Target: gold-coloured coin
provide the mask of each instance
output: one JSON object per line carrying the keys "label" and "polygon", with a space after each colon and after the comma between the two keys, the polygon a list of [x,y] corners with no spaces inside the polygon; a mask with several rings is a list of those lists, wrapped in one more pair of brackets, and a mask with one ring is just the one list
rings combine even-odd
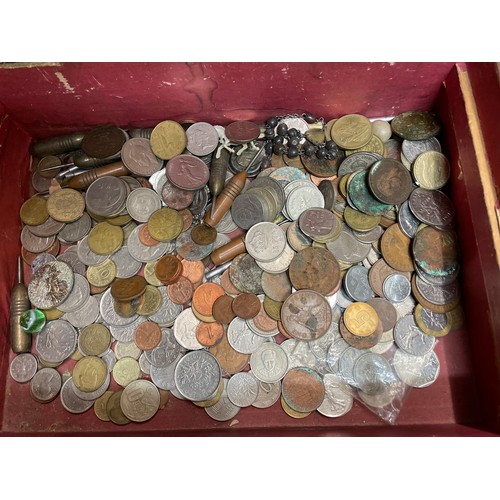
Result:
{"label": "gold-coloured coin", "polygon": [[75,360],[73,361],[78,361],[84,357],[84,354],[80,352],[79,348],[78,350],[77,348],[72,355],[71,354],[70,359]]}
{"label": "gold-coloured coin", "polygon": [[325,243],[321,243],[317,241],[313,241],[311,245],[314,248],[326,248],[326,244]]}
{"label": "gold-coloured coin", "polygon": [[379,154],[383,157],[385,147],[381,139],[375,135],[373,135],[367,144],[359,148],[346,151],[346,157],[357,152],[370,152]]}
{"label": "gold-coloured coin", "polygon": [[109,258],[100,264],[93,266],[89,266],[86,271],[86,277],[89,283],[94,286],[99,287],[103,287],[107,286],[112,283],[115,278],[116,278],[117,270],[116,264]]}
{"label": "gold-coloured coin", "polygon": [[114,226],[124,226],[130,222],[132,221],[132,217],[127,214],[123,214],[125,215],[119,215],[115,217],[107,218],[106,217],[105,221]]}
{"label": "gold-coloured coin", "polygon": [[86,356],[77,362],[73,370],[73,382],[78,389],[84,392],[91,392],[95,391],[104,384],[108,372],[106,364],[102,359],[96,356]]}
{"label": "gold-coloured coin", "polygon": [[379,224],[381,219],[380,215],[368,215],[361,212],[357,210],[351,208],[350,206],[346,206],[344,213],[344,219],[346,224],[353,229],[357,231],[369,231],[375,228]]}
{"label": "gold-coloured coin", "polygon": [[124,235],[124,241],[128,241],[128,239],[130,235],[137,226],[137,224],[133,220],[129,222],[129,223],[122,227],[122,228]]}
{"label": "gold-coloured coin", "polygon": [[123,357],[116,362],[114,366],[112,371],[113,377],[117,384],[125,388],[131,382],[140,378],[141,370],[138,361],[131,357]]}
{"label": "gold-coloured coin", "polygon": [[85,327],[81,332],[79,336],[78,343],[80,351],[85,355],[90,356],[100,356],[106,352],[107,352],[111,344],[111,335],[109,330],[104,324],[95,323]]}
{"label": "gold-coloured coin", "polygon": [[92,228],[89,233],[87,242],[90,250],[99,255],[109,255],[117,251],[122,246],[123,240],[123,231],[121,227],[112,225],[107,222],[101,222]]}
{"label": "gold-coloured coin", "polygon": [[426,151],[418,156],[414,162],[412,167],[414,180],[421,188],[432,190],[439,189],[446,184],[450,176],[450,165],[448,160],[445,155],[437,151]]}
{"label": "gold-coloured coin", "polygon": [[463,327],[465,323],[465,317],[463,309],[460,304],[453,309],[448,313],[451,315],[451,323],[452,321],[451,331],[454,331],[459,329]]}
{"label": "gold-coloured coin", "polygon": [[85,207],[85,200],[82,194],[76,190],[68,188],[64,188],[53,192],[47,199],[47,210],[50,216],[55,220],[61,222],[70,223],[79,219],[83,214]]}
{"label": "gold-coloured coin", "polygon": [[[414,318],[417,325],[425,334],[435,337],[441,337],[447,335],[451,331],[453,320],[450,312],[442,313],[437,313],[424,309],[421,304],[417,304],[414,311]],[[446,322],[442,328],[438,322],[434,321],[432,317],[434,314],[441,318],[446,317]],[[430,324],[438,327],[434,329],[428,326]],[[423,316],[423,315],[427,315],[428,319],[426,322]]]}
{"label": "gold-coloured coin", "polygon": [[110,398],[114,393],[113,391],[107,391],[101,396],[95,400],[94,405],[94,413],[100,420],[105,421],[110,421],[110,419],[107,410],[107,404]]}
{"label": "gold-coloured coin", "polygon": [[123,390],[120,390],[113,393],[109,398],[106,405],[106,412],[110,420],[114,423],[118,425],[124,425],[130,423],[130,421],[124,414],[120,403]]}
{"label": "gold-coloured coin", "polygon": [[20,217],[22,222],[30,226],[37,226],[42,224],[47,221],[49,214],[47,210],[47,200],[40,196],[35,195],[30,198],[23,203],[20,209]]}
{"label": "gold-coloured coin", "polygon": [[144,268],[144,277],[149,284],[153,286],[158,287],[163,286],[163,283],[158,280],[155,273],[155,268],[157,261],[149,261],[151,262],[147,262]]}
{"label": "gold-coloured coin", "polygon": [[38,361],[39,367],[44,368],[56,368],[62,364],[64,362],[51,362],[41,359],[43,358],[38,358]]}
{"label": "gold-coloured coin", "polygon": [[170,391],[162,389],[159,389],[160,397],[160,404],[159,409],[164,409],[166,406],[169,400],[170,396]]}
{"label": "gold-coloured coin", "polygon": [[216,395],[213,398],[209,400],[193,402],[196,406],[203,407],[208,407],[213,406],[219,401],[221,396],[223,392],[224,386],[223,379],[221,379]]}
{"label": "gold-coloured coin", "polygon": [[340,117],[333,125],[331,131],[332,138],[337,145],[344,149],[357,149],[363,147],[369,142],[373,135],[371,122],[364,116],[357,114],[350,114]]}
{"label": "gold-coloured coin", "polygon": [[149,316],[157,312],[160,308],[162,304],[162,296],[160,292],[157,287],[147,284],[140,303],[137,309],[137,314],[144,316]]}
{"label": "gold-coloured coin", "polygon": [[276,301],[272,299],[266,295],[263,302],[263,307],[268,316],[277,321],[281,321],[281,310],[283,302]]}
{"label": "gold-coloured coin", "polygon": [[283,409],[287,415],[293,418],[297,419],[301,419],[306,417],[310,415],[312,413],[310,412],[299,412],[293,409],[287,404],[282,396],[281,397],[280,401]]}
{"label": "gold-coloured coin", "polygon": [[349,179],[349,175],[344,175],[346,176],[342,176],[339,181],[338,186],[339,193],[345,198],[347,197],[347,182]]}
{"label": "gold-coloured coin", "polygon": [[147,227],[150,234],[156,240],[163,242],[168,242],[174,240],[182,232],[183,224],[183,220],[181,215],[177,211],[167,207],[155,211],[151,215],[147,223]]}
{"label": "gold-coloured coin", "polygon": [[164,160],[168,160],[182,153],[186,147],[187,143],[187,139],[186,134],[182,126],[177,122],[169,120],[166,120],[159,123],[153,130],[151,134],[150,141],[151,149],[156,156]]}
{"label": "gold-coloured coin", "polygon": [[374,333],[379,323],[379,318],[374,308],[368,304],[363,302],[355,302],[346,308],[343,316],[344,322],[349,331],[354,335],[366,337]]}
{"label": "gold-coloured coin", "polygon": [[64,314],[63,312],[56,308],[50,308],[52,309],[47,309],[43,311],[47,321],[50,321],[55,320],[61,318]]}
{"label": "gold-coloured coin", "polygon": [[333,140],[332,136],[331,135],[331,130],[334,124],[337,120],[338,119],[333,119],[329,121],[328,121],[325,126],[325,132],[326,140]]}
{"label": "gold-coloured coin", "polygon": [[309,130],[305,132],[305,136],[308,141],[315,145],[319,145],[325,142],[326,138],[326,135],[324,131],[320,128],[310,128]]}

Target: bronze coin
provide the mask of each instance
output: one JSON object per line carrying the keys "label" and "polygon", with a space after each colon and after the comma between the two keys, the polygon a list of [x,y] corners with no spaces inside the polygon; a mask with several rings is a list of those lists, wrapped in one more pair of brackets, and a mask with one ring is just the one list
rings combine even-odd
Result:
{"label": "bronze coin", "polygon": [[113,300],[113,305],[115,313],[118,315],[125,318],[130,318],[136,314],[141,303],[141,297],[128,301],[121,301]]}
{"label": "bronze coin", "polygon": [[266,296],[275,301],[282,302],[292,293],[292,286],[287,272],[275,274],[264,272],[262,275],[262,281],[261,281],[263,290]]}
{"label": "bronze coin", "polygon": [[184,259],[181,260],[182,266],[182,276],[186,277],[193,285],[199,282],[203,279],[205,271],[205,266],[201,260],[195,260],[191,261]]}
{"label": "bronze coin", "polygon": [[398,115],[391,121],[391,126],[393,133],[404,139],[411,140],[421,140],[428,139],[435,136],[439,133],[440,126],[435,117],[430,112],[416,111],[409,112],[405,112]]}
{"label": "bronze coin", "polygon": [[257,295],[250,293],[242,293],[235,298],[232,302],[232,309],[235,314],[239,317],[243,319],[251,319],[257,316],[261,308],[261,303]]}
{"label": "bronze coin", "polygon": [[200,322],[197,326],[195,332],[196,338],[200,344],[206,347],[211,347],[215,345],[221,341],[224,335],[224,328],[221,324],[216,322],[210,323]]}
{"label": "bronze coin", "polygon": [[404,165],[395,160],[386,158],[375,162],[370,168],[367,179],[369,188],[374,196],[383,203],[394,205],[399,205],[408,199],[413,189],[413,185],[411,175]]}
{"label": "bronze coin", "polygon": [[120,402],[123,391],[124,390],[120,390],[112,393],[107,402],[106,407],[106,413],[111,421],[115,424],[120,425],[127,425],[131,421],[126,417],[121,408]]}
{"label": "bronze coin", "polygon": [[382,335],[383,331],[383,327],[381,322],[379,319],[378,325],[374,332],[367,336],[361,336],[355,335],[349,331],[344,322],[342,317],[339,322],[339,330],[342,337],[349,345],[358,349],[368,349],[375,346],[379,341]]}
{"label": "bronze coin", "polygon": [[229,277],[231,282],[235,288],[242,292],[259,294],[263,293],[261,279],[263,271],[257,264],[254,258],[247,253],[243,253],[234,258],[229,268]]}
{"label": "bronze coin", "polygon": [[409,281],[411,278],[411,272],[400,272],[388,265],[386,261],[382,258],[375,262],[369,270],[368,278],[370,286],[379,297],[384,297],[383,288],[383,283],[387,277],[393,274],[401,274],[405,276]]}
{"label": "bronze coin", "polygon": [[227,339],[227,334],[225,333],[220,341],[215,345],[209,348],[209,352],[216,358],[225,375],[231,375],[243,371],[248,364],[250,359],[250,354],[242,354],[236,351],[229,343]]}
{"label": "bronze coin", "polygon": [[367,303],[373,307],[377,313],[382,326],[382,333],[390,330],[395,326],[398,319],[397,312],[393,304],[386,299],[377,297],[370,299]]}
{"label": "bronze coin", "polygon": [[187,209],[183,209],[178,212],[180,216],[181,216],[183,221],[183,225],[182,232],[186,231],[191,227],[193,219],[193,214],[186,208]]}
{"label": "bronze coin", "polygon": [[225,127],[225,134],[228,139],[232,142],[239,144],[246,143],[255,140],[259,137],[260,133],[260,129],[259,125],[249,121],[238,121],[231,123]]}
{"label": "bronze coin", "polygon": [[60,169],[56,168],[52,168],[49,170],[43,170],[52,167],[56,167],[62,165],[61,159],[56,156],[46,156],[41,158],[37,165],[36,172],[42,177],[47,179],[51,179],[55,177],[59,173]]}
{"label": "bronze coin", "polygon": [[167,290],[167,294],[170,299],[173,303],[181,305],[186,303],[192,299],[193,291],[194,291],[193,284],[185,276],[180,276],[176,282],[168,286]]}
{"label": "bronze coin", "polygon": [[144,245],[150,247],[158,245],[160,242],[152,237],[150,233],[149,234],[148,225],[146,224],[142,224],[140,228],[138,234],[139,241]]}
{"label": "bronze coin", "polygon": [[323,178],[330,177],[337,174],[339,164],[345,157],[345,153],[339,149],[336,149],[334,159],[318,158],[314,155],[309,157],[305,155],[299,157],[306,171],[317,177]]}
{"label": "bronze coin", "polygon": [[289,370],[282,381],[282,395],[285,402],[294,410],[302,413],[311,412],[317,409],[323,402],[325,395],[325,387],[321,375],[310,368],[306,367],[297,367]]}
{"label": "bronze coin", "polygon": [[233,298],[228,295],[224,295],[217,298],[213,305],[212,314],[215,320],[220,323],[225,324],[229,324],[236,316],[233,311],[232,306]]}
{"label": "bronze coin", "polygon": [[88,156],[100,159],[115,155],[120,152],[126,140],[126,136],[122,130],[115,126],[101,126],[103,127],[98,127],[86,133],[81,144],[81,148]]}
{"label": "bronze coin", "polygon": [[203,223],[197,225],[192,228],[191,233],[191,238],[193,242],[199,245],[208,245],[216,241],[217,235],[217,230],[207,224]]}
{"label": "bronze coin", "polygon": [[393,224],[386,229],[380,241],[380,246],[382,254],[385,260],[390,266],[399,271],[410,272],[414,270],[414,265],[410,247],[411,245],[411,239],[406,236],[400,229],[398,224]]}
{"label": "bronze coin", "polygon": [[190,206],[193,201],[195,192],[191,190],[186,190],[178,188],[171,183],[167,180],[163,186],[161,193],[161,196],[166,205],[171,208],[177,210],[181,210],[186,209]]}
{"label": "bronze coin", "polygon": [[200,314],[208,317],[212,316],[213,303],[220,297],[224,295],[224,290],[219,284],[208,282],[199,286],[194,292],[192,300],[192,305]]}
{"label": "bronze coin", "polygon": [[121,151],[121,159],[125,166],[134,174],[141,176],[150,176],[161,169],[162,165],[162,160],[157,157],[152,151],[149,139],[143,138],[131,138],[123,144]]}
{"label": "bronze coin", "polygon": [[181,275],[182,271],[182,263],[175,255],[168,254],[161,257],[157,262],[155,268],[155,273],[157,278],[163,283],[167,285],[173,284],[178,280]]}
{"label": "bronze coin", "polygon": [[114,299],[119,302],[126,302],[141,296],[144,292],[148,283],[143,276],[136,275],[129,278],[116,278],[112,284],[110,292]]}
{"label": "bronze coin", "polygon": [[332,253],[325,249],[308,247],[297,252],[293,258],[289,266],[289,275],[291,283],[297,290],[304,289],[314,290],[324,295],[330,294],[338,285],[341,279],[339,263]]}
{"label": "bronze coin", "polygon": [[230,270],[225,270],[222,274],[220,278],[220,283],[223,288],[224,288],[225,292],[231,296],[232,297],[234,297],[238,295],[242,292],[234,286],[230,278],[229,271]]}
{"label": "bronze coin", "polygon": [[331,234],[337,224],[335,215],[329,210],[322,208],[310,208],[303,211],[300,215],[298,221],[299,229],[307,236],[313,239],[318,239],[326,237]]}
{"label": "bronze coin", "polygon": [[147,321],[140,324],[136,329],[134,333],[134,341],[137,347],[142,350],[149,350],[153,349],[159,345],[162,338],[162,333],[160,328],[158,324],[151,321]]}
{"label": "bronze coin", "polygon": [[190,190],[196,190],[205,186],[209,179],[209,170],[206,164],[198,157],[187,154],[181,154],[169,160],[165,168],[165,170],[168,180],[175,186],[181,189]]}
{"label": "bronze coin", "polygon": [[275,321],[279,321],[281,317],[281,310],[283,302],[273,300],[266,295],[263,302],[263,307],[268,316]]}

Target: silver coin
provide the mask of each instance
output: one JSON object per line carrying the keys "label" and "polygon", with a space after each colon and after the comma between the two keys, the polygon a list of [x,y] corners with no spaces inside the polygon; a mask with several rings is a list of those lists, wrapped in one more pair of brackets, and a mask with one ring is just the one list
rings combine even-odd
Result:
{"label": "silver coin", "polygon": [[219,137],[217,131],[214,126],[206,122],[197,122],[190,126],[186,131],[187,144],[186,147],[189,152],[197,156],[203,156],[212,153],[217,147],[219,143]]}
{"label": "silver coin", "polygon": [[118,341],[115,345],[114,350],[116,359],[118,360],[125,357],[130,357],[138,361],[143,351],[136,346],[135,342],[122,342]]}
{"label": "silver coin", "polygon": [[70,223],[65,224],[65,226],[59,231],[58,236],[59,239],[67,243],[74,243],[78,241],[84,237],[88,234],[91,228],[92,223],[91,218],[87,212],[84,212],[82,216],[77,221]]}
{"label": "silver coin", "polygon": [[344,225],[338,238],[325,244],[327,248],[338,260],[349,263],[358,263],[367,257],[372,247],[371,245],[360,242],[352,233],[351,229]]}
{"label": "silver coin", "polygon": [[376,153],[364,152],[356,152],[349,156],[344,159],[339,166],[337,174],[339,178],[343,176],[354,172],[360,170],[366,170],[377,161],[384,159],[382,156]]}
{"label": "silver coin", "polygon": [[[379,393],[371,395],[359,390],[358,390],[357,394],[361,401],[370,407],[380,409],[390,405],[394,407],[397,403],[398,407],[405,396],[405,384],[399,380],[398,381],[385,387],[385,390]],[[393,412],[393,408],[390,409],[391,415]]]}
{"label": "silver coin", "polygon": [[171,363],[165,366],[159,367],[153,365],[151,366],[150,375],[152,382],[160,389],[172,391],[175,387],[174,375],[176,366],[178,362],[179,362],[183,355],[179,354],[175,360]]}
{"label": "silver coin", "polygon": [[258,381],[258,390],[257,397],[252,404],[253,407],[260,408],[268,408],[275,404],[280,398],[281,394],[281,381],[269,383]]}
{"label": "silver coin", "polygon": [[306,236],[300,229],[298,225],[298,221],[293,221],[287,229],[287,239],[290,246],[297,252],[309,247],[312,245],[312,239]]}
{"label": "silver coin", "polygon": [[290,245],[285,241],[285,247],[283,252],[275,259],[269,262],[264,262],[256,260],[257,265],[263,270],[271,274],[279,274],[283,273],[287,271],[292,260],[296,253]]}
{"label": "silver coin", "polygon": [[30,232],[36,236],[41,237],[47,237],[56,235],[64,228],[66,224],[55,220],[50,216],[43,224],[36,226],[27,226]]}
{"label": "silver coin", "polygon": [[344,286],[341,286],[337,293],[337,303],[341,308],[345,309],[350,305],[354,303],[351,296],[350,298],[346,293],[343,287]]}
{"label": "silver coin", "polygon": [[85,392],[80,390],[75,386],[73,384],[73,391],[76,396],[80,399],[84,401],[88,401],[93,402],[104,394],[108,389],[110,384],[111,378],[110,372],[108,372],[105,380],[103,384],[99,388],[94,391],[90,392]]}
{"label": "silver coin", "polygon": [[158,311],[153,314],[148,316],[148,319],[156,323],[161,327],[169,327],[173,325],[175,320],[178,316],[183,310],[183,306],[172,302],[167,293],[167,286],[161,286],[157,288],[161,295],[162,301],[161,305]]}
{"label": "silver coin", "polygon": [[421,295],[428,301],[436,305],[446,305],[455,299],[459,292],[458,282],[456,280],[447,285],[439,286],[427,283],[417,275],[416,280],[416,286]]}
{"label": "silver coin", "polygon": [[186,400],[179,392],[175,386],[174,384],[174,387],[170,389],[170,394],[176,398],[180,400]]}
{"label": "silver coin", "polygon": [[77,328],[83,328],[95,322],[99,314],[99,304],[97,300],[94,296],[89,296],[82,306],[78,310],[66,313],[63,316],[63,318]]}
{"label": "silver coin", "polygon": [[385,297],[392,303],[398,303],[402,302],[408,298],[411,292],[411,286],[410,282],[406,276],[399,274],[393,274],[384,279],[383,285],[383,292]]}
{"label": "silver coin", "polygon": [[146,263],[147,262],[156,260],[167,253],[172,253],[175,248],[175,244],[172,242],[161,242],[154,246],[150,247],[142,244],[139,239],[139,232],[142,226],[143,225],[138,225],[131,233],[127,241],[127,247],[130,254],[137,261]]}
{"label": "silver coin", "polygon": [[416,356],[422,356],[433,350],[436,342],[436,338],[425,334],[416,324],[413,315],[409,315],[399,319],[394,328],[394,338],[397,346],[409,354]]}
{"label": "silver coin", "polygon": [[278,258],[284,251],[286,244],[286,236],[277,224],[267,222],[261,222],[251,227],[247,232],[245,238],[245,244],[247,252],[257,261],[266,262],[270,262]]}
{"label": "silver coin", "polygon": [[55,236],[44,237],[40,237],[36,236],[29,230],[28,226],[24,226],[21,232],[21,236],[20,237],[22,246],[28,251],[34,253],[40,253],[46,251],[53,244],[55,240]]}
{"label": "silver coin", "polygon": [[394,341],[390,340],[385,342],[380,341],[374,346],[368,349],[372,352],[378,354],[383,354],[387,352],[391,349],[392,349],[394,345]]}
{"label": "silver coin", "polygon": [[[222,218],[220,221],[215,227],[218,233],[228,234],[236,230],[238,227],[232,218],[231,211],[228,211]],[[206,207],[208,212],[211,208],[211,204]],[[214,244],[214,248],[216,248],[216,244]]]}
{"label": "silver coin", "polygon": [[432,384],[438,377],[440,370],[440,362],[434,350],[423,356],[414,356],[398,348],[394,354],[392,362],[394,368],[397,374],[405,384],[415,388],[423,388]]}
{"label": "silver coin", "polygon": [[386,386],[396,382],[396,378],[390,364],[385,358],[378,354],[372,352],[368,352],[357,358],[353,371],[353,376],[356,382],[355,386],[365,393],[370,395],[377,394],[384,392]]}
{"label": "silver coin", "polygon": [[57,308],[64,313],[74,312],[84,305],[90,295],[90,286],[86,278],[79,274],[74,274],[74,283],[71,291],[67,298],[60,304]]}
{"label": "silver coin", "polygon": [[142,353],[139,358],[138,362],[142,372],[147,375],[150,375],[151,368],[151,364],[148,360],[145,352],[142,352]]}
{"label": "silver coin", "polygon": [[222,377],[222,373],[221,368],[216,358],[207,351],[203,350],[187,352],[179,361],[176,366],[174,374],[175,385],[183,397],[192,401],[203,401],[211,399],[215,396]]}
{"label": "silver coin", "polygon": [[325,388],[325,395],[322,404],[318,407],[317,411],[323,415],[332,418],[340,417],[348,413],[352,409],[353,403],[353,398],[344,382],[336,376],[332,374],[327,374],[323,376],[323,381]]}
{"label": "silver coin", "polygon": [[228,421],[232,419],[237,415],[241,408],[232,403],[229,399],[227,395],[227,379],[223,379],[224,386],[223,391],[219,400],[216,404],[209,407],[204,408],[205,412],[214,420],[223,422],[224,421]]}
{"label": "silver coin", "polygon": [[400,303],[392,303],[396,310],[398,319],[400,319],[405,316],[413,313],[416,306],[416,301],[411,294],[406,300]]}
{"label": "silver coin", "polygon": [[412,140],[403,140],[402,145],[402,152],[409,163],[413,163],[417,158],[421,154],[428,151],[434,151],[441,152],[441,146],[438,140],[434,137],[429,139],[410,141]]}
{"label": "silver coin", "polygon": [[342,355],[351,346],[342,338],[340,338],[331,343],[328,349],[326,361],[331,373],[335,374],[339,373],[339,360]]}
{"label": "silver coin", "polygon": [[86,265],[82,262],[78,256],[77,249],[78,247],[75,245],[69,247],[61,254],[57,256],[57,260],[65,263],[69,265],[73,272],[80,275],[85,276],[86,270],[87,269]]}
{"label": "silver coin", "polygon": [[103,217],[111,217],[119,213],[125,204],[129,189],[126,182],[119,177],[109,176],[105,176],[95,180],[88,188],[85,195],[85,201],[87,209],[94,214]]}
{"label": "silver coin", "polygon": [[309,129],[309,124],[303,118],[299,117],[286,117],[279,121],[277,125],[274,130],[276,135],[277,131],[277,127],[282,123],[287,125],[288,129],[294,128],[300,132],[303,136]]}
{"label": "silver coin", "polygon": [[200,320],[195,316],[191,308],[187,308],[178,314],[173,325],[173,330],[175,338],[180,345],[186,349],[193,351],[203,349],[203,345],[199,343],[196,337],[196,327],[200,324]]}
{"label": "silver coin", "polygon": [[244,354],[251,354],[257,350],[266,340],[264,337],[258,335],[251,330],[244,319],[237,317],[230,322],[227,331],[227,339],[232,348],[238,352]]}
{"label": "silver coin", "polygon": [[437,190],[429,190],[421,188],[416,188],[411,194],[409,198],[409,208],[418,219],[426,224],[434,226],[448,226],[453,222],[455,215],[455,209],[453,203],[449,197],[441,191]]}
{"label": "silver coin", "polygon": [[240,372],[231,376],[228,382],[226,390],[227,390],[227,395],[231,402],[237,406],[242,407],[247,407],[252,405],[256,401],[259,390],[258,381],[250,372]]}
{"label": "silver coin", "polygon": [[12,379],[19,383],[25,383],[30,381],[34,376],[37,371],[38,365],[36,358],[30,353],[22,353],[14,357],[10,364],[9,371],[10,375]]}
{"label": "silver coin", "polygon": [[148,188],[139,188],[130,192],[127,198],[126,207],[129,214],[133,219],[139,222],[146,223],[153,212],[160,209],[162,205],[160,196],[152,190]]}
{"label": "silver coin", "polygon": [[442,331],[448,324],[448,318],[446,314],[436,312],[423,308],[421,310],[421,319],[424,324],[428,329],[433,331],[438,332]]}
{"label": "silver coin", "polygon": [[360,231],[352,230],[353,236],[361,242],[364,243],[372,243],[378,240],[384,234],[384,229],[379,225],[369,231]]}
{"label": "silver coin", "polygon": [[312,352],[308,342],[295,339],[287,339],[281,343],[280,346],[286,353],[288,360],[288,364],[287,371],[293,368],[304,366],[314,369],[317,359]]}
{"label": "silver coin", "polygon": [[324,200],[323,196],[317,187],[311,183],[311,186],[298,187],[292,190],[287,197],[285,206],[289,217],[292,220],[298,220],[299,216],[307,209],[312,208],[324,208]]}
{"label": "silver coin", "polygon": [[38,268],[49,262],[52,262],[56,260],[56,257],[51,254],[47,253],[42,253],[37,255],[34,259],[31,264],[31,270],[33,274],[37,271]]}
{"label": "silver coin", "polygon": [[152,383],[146,380],[135,380],[126,386],[121,395],[120,402],[120,406],[125,416],[130,420],[136,422],[144,422],[152,418],[158,412],[160,405],[160,394],[158,388]]}
{"label": "silver coin", "polygon": [[148,180],[152,187],[155,192],[159,195],[160,195],[164,185],[167,181],[166,173],[165,168],[162,168],[162,169],[150,176]]}
{"label": "silver coin", "polygon": [[153,366],[159,368],[163,368],[173,363],[184,351],[184,349],[177,341],[172,330],[168,328],[162,328],[162,339],[159,345],[151,350],[145,351],[145,355],[148,362]]}
{"label": "silver coin", "polygon": [[338,322],[333,319],[331,324],[327,332],[323,336],[318,339],[313,340],[309,342],[309,346],[312,353],[317,359],[321,361],[326,362],[328,358],[328,351],[332,343],[341,338]]}
{"label": "silver coin", "polygon": [[107,367],[109,373],[111,373],[113,368],[116,363],[116,360],[113,349],[109,349],[108,351],[101,356],[100,355],[101,358],[105,363]]}
{"label": "silver coin", "polygon": [[51,363],[60,363],[70,357],[77,347],[77,331],[70,323],[62,319],[47,322],[45,326],[39,334],[37,334],[35,346],[38,353],[42,360]]}
{"label": "silver coin", "polygon": [[42,368],[35,374],[30,383],[30,391],[33,398],[37,401],[43,403],[48,403],[52,401],[57,397],[62,385],[62,378],[58,371],[52,368]]}
{"label": "silver coin", "polygon": [[135,319],[130,323],[126,325],[120,326],[110,324],[109,327],[110,332],[113,338],[119,342],[128,343],[134,340],[135,331],[139,325],[148,320],[146,317],[136,315]]}
{"label": "silver coin", "polygon": [[342,379],[348,384],[354,387],[357,387],[357,382],[354,376],[354,367],[356,362],[361,356],[369,351],[366,349],[357,349],[352,347],[348,347],[340,356],[338,360],[339,374]]}
{"label": "silver coin", "polygon": [[[103,293],[100,303],[100,313],[103,319],[108,325],[113,326],[124,326],[130,324],[135,321],[138,317],[138,315],[134,315],[128,318],[123,317],[117,314],[114,308],[114,300],[111,294],[111,290],[109,289]],[[112,335],[114,333],[111,331]]]}
{"label": "silver coin", "polygon": [[133,258],[128,250],[128,246],[123,246],[109,258],[115,263],[117,269],[116,278],[129,278],[137,274],[140,270],[142,266],[142,263]]}
{"label": "silver coin", "polygon": [[250,361],[250,365],[252,372],[257,379],[263,382],[273,383],[282,379],[286,374],[288,367],[288,358],[286,353],[280,345],[270,342],[264,342],[255,352],[251,354]]}
{"label": "silver coin", "polygon": [[62,262],[56,261],[46,263],[38,268],[28,286],[28,296],[31,304],[40,309],[48,309],[56,307],[64,301],[70,293],[74,282],[74,273],[68,265]]}
{"label": "silver coin", "polygon": [[87,401],[82,399],[77,396],[75,392],[75,388],[72,377],[69,377],[62,386],[60,393],[60,398],[62,406],[69,412],[75,414],[79,414],[83,413],[92,407],[94,403],[94,400]]}
{"label": "silver coin", "polygon": [[349,268],[344,277],[344,288],[348,295],[356,302],[366,302],[375,296],[375,294],[368,281],[368,269],[359,265],[357,266],[353,266]]}
{"label": "silver coin", "polygon": [[409,207],[409,203],[407,199],[399,206],[398,213],[398,225],[401,230],[407,237],[412,238],[414,237],[421,222],[414,216]]}
{"label": "silver coin", "polygon": [[87,266],[95,266],[104,262],[110,255],[99,255],[93,252],[88,245],[88,236],[86,236],[78,242],[77,247],[77,254],[78,258],[81,262]]}

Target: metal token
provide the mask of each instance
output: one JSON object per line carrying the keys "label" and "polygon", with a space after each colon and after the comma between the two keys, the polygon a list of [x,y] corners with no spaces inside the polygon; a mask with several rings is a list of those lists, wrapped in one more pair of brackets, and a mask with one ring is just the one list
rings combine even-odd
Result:
{"label": "metal token", "polygon": [[206,245],[201,245],[197,244],[192,240],[191,235],[192,228],[180,234],[175,241],[176,253],[186,260],[195,261],[201,260],[208,256],[214,250],[214,244],[213,242]]}
{"label": "metal token", "polygon": [[391,122],[391,126],[394,133],[404,139],[416,141],[417,140],[421,140],[428,139],[437,135],[440,130],[440,126],[433,115],[431,113],[422,111],[411,111],[397,115]]}
{"label": "metal token", "polygon": [[300,229],[297,221],[293,221],[287,229],[287,238],[290,245],[293,249],[297,252],[306,248],[310,247],[312,243],[312,239],[306,236]]}
{"label": "metal token", "polygon": [[434,350],[423,356],[414,356],[398,348],[394,354],[392,364],[397,374],[404,383],[412,387],[419,388],[427,387],[436,381],[440,371],[440,362]]}
{"label": "metal token", "polygon": [[436,342],[435,338],[422,332],[416,323],[413,315],[409,315],[399,319],[394,329],[394,338],[398,347],[409,354],[416,356],[423,356],[433,350]]}
{"label": "metal token", "polygon": [[[132,323],[139,318],[138,315],[135,315],[127,318],[118,315],[115,311],[113,303],[114,300],[111,294],[111,290],[109,289],[103,293],[100,303],[99,307],[100,313],[103,319],[108,325],[113,326],[123,326],[128,325]],[[140,318],[142,320],[146,318]],[[110,332],[113,334],[113,331]]]}
{"label": "metal token", "polygon": [[410,295],[411,291],[411,285],[409,280],[404,276],[400,274],[392,274],[385,279],[383,285],[383,289],[384,295],[389,301],[393,303],[398,302],[402,302]]}

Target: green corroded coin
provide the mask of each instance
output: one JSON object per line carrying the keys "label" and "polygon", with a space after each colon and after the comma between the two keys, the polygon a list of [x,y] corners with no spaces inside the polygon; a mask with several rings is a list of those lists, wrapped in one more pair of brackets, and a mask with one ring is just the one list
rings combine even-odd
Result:
{"label": "green corroded coin", "polygon": [[391,121],[391,127],[393,132],[400,137],[407,140],[424,140],[436,136],[440,130],[440,126],[433,115],[428,112],[418,111],[414,111],[412,112],[406,112],[398,115]]}
{"label": "green corroded coin", "polygon": [[24,312],[20,317],[19,323],[23,331],[33,334],[38,333],[42,330],[46,323],[46,318],[44,314],[41,310],[37,309],[31,309]]}
{"label": "green corroded coin", "polygon": [[348,188],[348,194],[351,201],[358,210],[368,215],[383,215],[392,208],[392,206],[378,201],[370,192],[367,182],[367,178],[368,172],[365,170],[361,170],[351,178]]}

